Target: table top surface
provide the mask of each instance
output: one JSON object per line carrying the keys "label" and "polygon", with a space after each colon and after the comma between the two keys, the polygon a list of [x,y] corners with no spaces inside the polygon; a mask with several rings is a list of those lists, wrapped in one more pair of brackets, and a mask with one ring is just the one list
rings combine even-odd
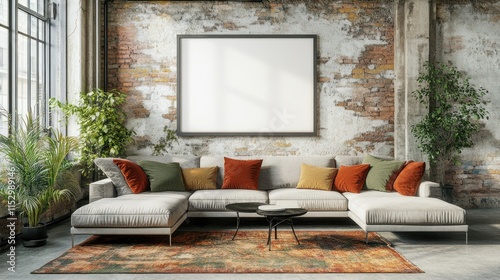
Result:
{"label": "table top surface", "polygon": [[307,210],[302,208],[289,208],[282,211],[266,211],[258,209],[256,211],[257,214],[268,217],[292,217],[299,216],[303,215],[307,213]]}
{"label": "table top surface", "polygon": [[267,205],[266,203],[252,202],[245,202],[243,203],[235,203],[229,204],[225,206],[226,209],[231,211],[249,213],[255,213],[259,206],[263,205]]}

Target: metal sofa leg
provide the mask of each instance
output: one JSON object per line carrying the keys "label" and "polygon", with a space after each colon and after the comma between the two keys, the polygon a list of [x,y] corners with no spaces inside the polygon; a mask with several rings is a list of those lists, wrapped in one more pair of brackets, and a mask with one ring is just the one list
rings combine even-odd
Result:
{"label": "metal sofa leg", "polygon": [[370,232],[366,231],[365,234],[365,243],[368,244],[368,233]]}
{"label": "metal sofa leg", "polygon": [[170,233],[169,238],[169,246],[171,246],[172,242],[172,236]]}
{"label": "metal sofa leg", "polygon": [[466,231],[465,234],[466,235],[465,238],[466,236],[465,244],[468,245],[468,231]]}
{"label": "metal sofa leg", "polygon": [[72,246],[70,247],[74,247],[74,236],[75,235],[71,234],[71,240]]}

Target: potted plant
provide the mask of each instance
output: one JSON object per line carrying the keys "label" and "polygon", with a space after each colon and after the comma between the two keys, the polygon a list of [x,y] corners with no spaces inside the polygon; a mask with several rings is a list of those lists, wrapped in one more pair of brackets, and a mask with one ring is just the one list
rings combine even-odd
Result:
{"label": "potted plant", "polygon": [[451,201],[451,192],[450,187],[445,187],[445,168],[450,163],[456,163],[460,160],[458,156],[464,148],[468,148],[474,146],[473,137],[481,128],[480,120],[488,118],[488,112],[484,106],[486,102],[482,99],[489,92],[481,87],[477,88],[470,84],[470,78],[466,77],[453,66],[442,63],[433,64],[425,63],[423,72],[419,76],[417,80],[419,84],[418,89],[412,93],[419,102],[429,109],[429,113],[419,122],[411,127],[411,131],[417,139],[419,149],[427,155],[431,168],[431,180],[438,182],[443,188],[444,194]]}
{"label": "potted plant", "polygon": [[132,141],[133,130],[129,130],[125,126],[126,115],[122,108],[126,100],[126,94],[116,90],[105,91],[100,89],[95,89],[89,92],[81,92],[78,104],[64,104],[52,98],[49,102],[51,106],[60,108],[66,117],[74,115],[77,119],[77,123],[80,129],[79,141],[80,163],[83,167],[82,171],[83,175],[94,174],[94,179],[97,179],[94,166],[94,159],[100,157],[115,157],[124,156],[126,145]]}
{"label": "potted plant", "polygon": [[28,247],[45,245],[47,239],[46,226],[40,222],[48,210],[56,203],[73,198],[73,193],[71,189],[72,185],[65,184],[61,179],[65,171],[69,170],[72,165],[65,157],[77,146],[77,140],[72,137],[65,137],[55,129],[45,129],[41,126],[38,118],[34,118],[30,112],[25,118],[14,123],[9,119],[10,135],[0,135],[0,153],[8,161],[7,169],[3,171],[8,173],[9,181],[0,183],[0,196],[5,201],[13,201],[23,220],[27,222],[24,226],[22,232],[23,244]]}

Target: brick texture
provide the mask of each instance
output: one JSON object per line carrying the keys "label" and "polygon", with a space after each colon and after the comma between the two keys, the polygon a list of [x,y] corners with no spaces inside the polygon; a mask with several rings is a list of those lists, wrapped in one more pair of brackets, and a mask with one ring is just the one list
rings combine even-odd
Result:
{"label": "brick texture", "polygon": [[[392,1],[274,1],[259,3],[198,2],[186,3],[167,2],[139,3],[124,1],[111,1],[110,6],[109,43],[109,88],[116,88],[128,94],[126,110],[131,122],[140,124],[136,138],[139,143],[134,149],[140,153],[147,153],[147,147],[161,137],[161,126],[151,130],[151,123],[161,123],[172,128],[176,127],[176,73],[175,34],[222,33],[267,34],[318,34],[320,49],[318,56],[318,82],[320,105],[320,137],[308,143],[278,139],[260,139],[263,147],[252,148],[248,140],[240,138],[218,139],[218,144],[211,144],[215,138],[204,138],[204,149],[199,151],[197,142],[187,138],[184,146],[173,148],[188,153],[213,152],[214,148],[238,154],[316,154],[377,152],[383,146],[382,153],[387,154],[392,152],[393,141],[394,90],[393,86],[394,52],[393,43],[394,31]],[[359,131],[350,131],[339,139],[332,140],[328,135],[339,126],[333,120],[356,122],[364,128]],[[340,107],[334,114],[329,115],[330,106]],[[356,42],[352,48],[348,46],[350,39]],[[330,150],[332,144],[338,147],[338,151]],[[339,96],[339,86],[343,91]],[[154,104],[162,104],[161,108]],[[164,48],[165,52],[158,50]]]}
{"label": "brick texture", "polygon": [[460,163],[448,166],[446,174],[446,183],[454,186],[453,191],[454,203],[469,208],[500,207],[500,151],[498,147],[498,139],[500,135],[497,124],[500,117],[497,108],[500,103],[498,77],[498,71],[500,63],[498,50],[500,45],[500,38],[497,33],[500,28],[500,1],[478,1],[449,0],[437,2],[437,56],[440,61],[451,62],[466,75],[471,78],[471,83],[477,87],[485,87],[490,93],[485,100],[489,102],[486,107],[490,113],[490,118],[473,140],[476,144],[472,148],[464,150],[460,155]]}

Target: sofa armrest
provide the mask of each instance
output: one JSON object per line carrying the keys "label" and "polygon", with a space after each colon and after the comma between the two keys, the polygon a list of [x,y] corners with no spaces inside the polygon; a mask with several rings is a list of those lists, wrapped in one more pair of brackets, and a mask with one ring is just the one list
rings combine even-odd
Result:
{"label": "sofa armrest", "polygon": [[108,178],[98,181],[90,183],[89,188],[89,203],[91,203],[103,198],[111,198],[116,196],[114,186],[109,178]]}
{"label": "sofa armrest", "polygon": [[420,183],[419,188],[417,194],[417,196],[422,197],[435,197],[435,196],[440,194],[440,186],[438,183],[430,181],[424,181]]}

